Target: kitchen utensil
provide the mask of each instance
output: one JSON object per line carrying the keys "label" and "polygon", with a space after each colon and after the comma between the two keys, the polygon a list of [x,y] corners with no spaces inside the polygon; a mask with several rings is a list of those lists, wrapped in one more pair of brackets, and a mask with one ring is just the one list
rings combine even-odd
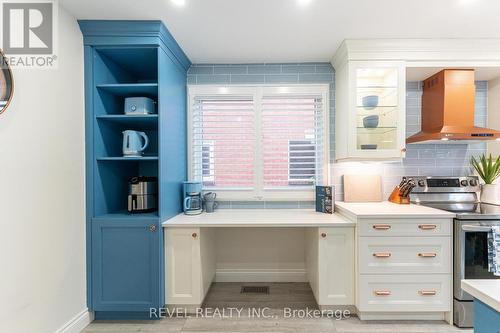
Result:
{"label": "kitchen utensil", "polygon": [[363,144],[359,146],[362,148],[360,149],[365,150],[376,150],[378,146],[377,144]]}
{"label": "kitchen utensil", "polygon": [[377,115],[371,115],[363,118],[363,126],[366,128],[375,128],[378,126],[379,122],[379,116]]}
{"label": "kitchen utensil", "polygon": [[140,115],[155,114],[155,103],[152,99],[145,97],[125,97],[124,113],[128,115]]}
{"label": "kitchen utensil", "polygon": [[144,132],[140,132],[132,130],[127,130],[122,132],[123,134],[123,140],[122,151],[124,157],[138,157],[142,156],[143,152],[149,145],[149,140],[147,136]]}
{"label": "kitchen utensil", "polygon": [[183,210],[186,215],[196,215],[202,212],[202,182],[187,181],[183,183]]}
{"label": "kitchen utensil", "polygon": [[216,197],[216,193],[212,192],[205,193],[203,197],[205,206],[205,210],[208,214],[209,213],[215,212],[214,211],[217,206],[217,202],[215,202]]}
{"label": "kitchen utensil", "polygon": [[374,109],[378,106],[379,100],[379,96],[375,95],[369,95],[362,98],[362,104],[365,109],[370,110]]}
{"label": "kitchen utensil", "polygon": [[354,175],[343,175],[344,195],[344,202],[378,202],[382,201],[382,184],[380,175],[361,175],[358,174]]}
{"label": "kitchen utensil", "polygon": [[416,185],[415,181],[411,178],[403,177],[402,180],[399,185],[396,186],[393,190],[388,199],[388,201],[399,204],[409,204],[410,202],[409,194],[410,194],[412,190],[416,187]]}
{"label": "kitchen utensil", "polygon": [[140,176],[138,177],[134,177],[129,180],[128,210],[129,212],[134,213],[139,213],[155,211],[157,208],[157,190],[158,186],[157,177],[144,177]]}

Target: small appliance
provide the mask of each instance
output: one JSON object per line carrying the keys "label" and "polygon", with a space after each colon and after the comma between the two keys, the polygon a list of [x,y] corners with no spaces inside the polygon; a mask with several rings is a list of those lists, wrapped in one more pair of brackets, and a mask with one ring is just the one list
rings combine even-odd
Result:
{"label": "small appliance", "polygon": [[145,97],[126,97],[125,100],[124,113],[127,115],[146,115],[155,113],[155,103],[152,99]]}
{"label": "small appliance", "polygon": [[187,181],[183,183],[183,210],[186,215],[196,215],[202,213],[202,183],[200,182]]}
{"label": "small appliance", "polygon": [[131,130],[122,131],[123,135],[123,140],[122,151],[124,157],[142,157],[144,150],[148,147],[149,143],[149,139],[145,133],[137,131]]}
{"label": "small appliance", "polygon": [[488,234],[492,226],[500,226],[500,206],[483,203],[479,202],[479,180],[477,176],[459,177],[427,177],[417,176],[415,177],[406,177],[406,179],[413,179],[416,185],[410,196],[411,202],[456,213],[453,228],[453,298],[454,308],[453,321],[459,327],[472,327],[474,314],[473,305],[473,297],[466,292],[462,290],[460,283],[462,279],[500,279],[488,271],[488,250],[487,246]]}
{"label": "small appliance", "polygon": [[156,211],[157,209],[157,194],[158,186],[157,177],[146,177],[141,176],[137,177],[132,177],[129,181],[128,209],[129,213],[140,213]]}

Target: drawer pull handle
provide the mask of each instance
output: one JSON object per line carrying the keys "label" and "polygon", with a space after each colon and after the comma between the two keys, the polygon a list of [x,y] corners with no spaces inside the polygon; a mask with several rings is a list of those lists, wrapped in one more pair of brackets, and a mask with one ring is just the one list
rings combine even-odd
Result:
{"label": "drawer pull handle", "polygon": [[380,230],[387,230],[391,229],[391,225],[385,224],[375,224],[374,226],[373,224],[373,229]]}
{"label": "drawer pull handle", "polygon": [[377,252],[372,254],[374,255],[372,256],[379,258],[386,258],[391,257],[392,254],[388,252]]}
{"label": "drawer pull handle", "polygon": [[377,296],[387,296],[391,295],[391,291],[385,290],[377,290],[379,291],[374,291],[374,294]]}
{"label": "drawer pull handle", "polygon": [[419,293],[420,295],[425,296],[432,296],[436,295],[436,291],[434,290],[420,290]]}
{"label": "drawer pull handle", "polygon": [[435,253],[430,252],[428,253],[418,253],[418,255],[419,257],[430,258],[436,257],[438,255]]}
{"label": "drawer pull handle", "polygon": [[437,228],[437,225],[429,224],[420,224],[418,227],[419,229],[424,230],[433,230]]}

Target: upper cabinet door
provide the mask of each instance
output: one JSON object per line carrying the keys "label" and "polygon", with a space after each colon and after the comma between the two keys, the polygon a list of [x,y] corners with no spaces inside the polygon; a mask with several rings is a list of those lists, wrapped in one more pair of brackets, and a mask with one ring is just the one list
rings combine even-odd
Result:
{"label": "upper cabinet door", "polygon": [[344,126],[343,135],[337,137],[337,145],[344,145],[338,149],[337,159],[353,159],[372,160],[399,159],[404,157],[405,147],[405,105],[406,91],[404,62],[364,61],[349,61],[345,67],[345,72],[343,76],[341,71],[338,83],[340,92],[338,96],[337,109],[338,116],[337,129]]}

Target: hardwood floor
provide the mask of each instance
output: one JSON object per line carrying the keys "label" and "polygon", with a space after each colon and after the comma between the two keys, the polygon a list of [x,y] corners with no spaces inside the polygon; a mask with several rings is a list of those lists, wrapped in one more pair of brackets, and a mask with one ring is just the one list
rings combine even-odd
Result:
{"label": "hardwood floor", "polygon": [[[269,294],[240,294],[242,283],[214,283],[211,288],[206,298],[203,313],[193,314],[186,318],[173,318],[151,321],[96,321],[89,325],[82,333],[125,333],[140,332],[161,333],[180,332],[185,333],[246,332],[321,333],[325,332],[338,333],[450,333],[454,332],[472,333],[472,330],[461,330],[444,322],[423,321],[361,321],[355,317],[338,320],[334,318],[307,316],[304,310],[308,308],[310,312],[318,309],[311,290],[307,283],[253,283],[244,285],[260,286],[265,285],[269,286]],[[294,309],[296,317],[292,318]]]}

